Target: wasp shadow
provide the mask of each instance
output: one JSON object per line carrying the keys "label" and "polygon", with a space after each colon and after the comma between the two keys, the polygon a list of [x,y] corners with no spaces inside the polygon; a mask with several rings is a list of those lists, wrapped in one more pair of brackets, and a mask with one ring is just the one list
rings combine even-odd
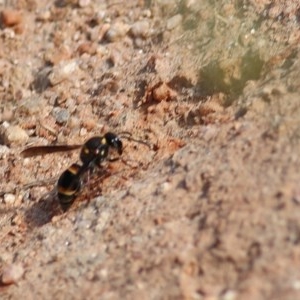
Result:
{"label": "wasp shadow", "polygon": [[44,225],[50,222],[54,216],[61,214],[61,210],[59,206],[59,204],[57,200],[57,194],[55,189],[53,189],[53,190],[47,193],[40,198],[39,201],[35,203],[29,208],[25,211],[25,222],[31,227],[39,227]]}

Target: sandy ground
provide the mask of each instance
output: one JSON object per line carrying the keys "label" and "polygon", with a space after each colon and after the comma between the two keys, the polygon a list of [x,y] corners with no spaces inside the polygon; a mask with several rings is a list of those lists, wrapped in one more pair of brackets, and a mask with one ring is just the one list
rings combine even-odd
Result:
{"label": "sandy ground", "polygon": [[[0,185],[0,292],[1,299],[238,299],[300,299],[300,188],[299,184],[300,68],[300,5],[295,1],[239,1],[155,0],[111,1],[67,0],[63,1],[1,0],[0,5],[1,16],[0,27],[0,170],[2,178]],[[63,214],[57,201],[55,184],[60,174],[72,164],[79,161],[79,151],[24,158],[19,153],[28,146],[55,144],[81,144],[93,136],[101,136],[110,130],[123,138],[124,152],[118,161],[103,163],[103,168],[84,178],[84,187],[69,210]],[[124,138],[124,132],[130,132],[132,138],[146,143],[140,143]]]}

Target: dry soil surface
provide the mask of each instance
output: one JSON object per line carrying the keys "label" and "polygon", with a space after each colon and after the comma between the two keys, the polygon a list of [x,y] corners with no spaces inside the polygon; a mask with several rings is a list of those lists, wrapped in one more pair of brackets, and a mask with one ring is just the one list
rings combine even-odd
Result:
{"label": "dry soil surface", "polygon": [[[300,299],[300,130],[300,5],[295,0],[219,0],[157,0],[107,1],[77,0],[0,0],[0,174],[0,299],[255,299]],[[93,136],[102,136],[109,131],[119,134],[125,149],[118,161],[104,161],[102,167],[82,176],[83,188],[70,209],[64,213],[60,208],[56,193],[56,180],[73,163],[79,163],[79,150],[25,158],[20,153],[25,147],[52,144],[81,144]]]}

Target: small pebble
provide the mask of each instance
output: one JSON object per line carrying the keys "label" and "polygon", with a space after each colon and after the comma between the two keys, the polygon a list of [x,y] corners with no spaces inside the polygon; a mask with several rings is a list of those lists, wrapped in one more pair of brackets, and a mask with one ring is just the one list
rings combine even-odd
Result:
{"label": "small pebble", "polygon": [[70,61],[63,61],[53,68],[53,69],[49,76],[50,83],[53,85],[56,85],[67,79],[69,79],[72,75],[74,73],[78,70],[78,65],[76,61],[74,60]]}
{"label": "small pebble", "polygon": [[109,42],[115,42],[120,40],[126,35],[129,30],[129,26],[125,24],[119,22],[119,23],[112,24],[111,26],[107,31],[105,35],[105,39]]}
{"label": "small pebble", "polygon": [[225,292],[222,298],[222,300],[233,300],[237,299],[237,292],[233,290],[229,290]]}
{"label": "small pebble", "polygon": [[65,104],[67,108],[70,113],[74,113],[77,107],[76,104],[76,100],[72,98],[68,98],[65,103]]}
{"label": "small pebble", "polygon": [[76,117],[71,117],[69,120],[68,124],[69,128],[74,129],[79,129],[80,127],[80,120]]}
{"label": "small pebble", "polygon": [[4,121],[11,121],[14,115],[14,113],[12,109],[8,108],[4,108],[1,116],[1,120]]}
{"label": "small pebble", "polygon": [[79,0],[78,3],[79,7],[82,7],[80,8],[88,6],[91,2],[90,0]]}
{"label": "small pebble", "polygon": [[4,38],[7,39],[14,39],[16,35],[14,30],[11,28],[5,28],[2,32]]}
{"label": "small pebble", "polygon": [[142,20],[133,24],[130,29],[130,34],[134,37],[141,37],[145,38],[149,35],[150,25],[148,21],[146,20]]}
{"label": "small pebble", "polygon": [[4,202],[7,204],[12,204],[14,203],[16,198],[14,194],[8,193],[4,195]]}
{"label": "small pebble", "polygon": [[43,11],[38,12],[37,19],[39,21],[43,21],[45,22],[50,20],[51,14],[50,10],[48,9],[44,9],[46,10],[41,10]]}
{"label": "small pebble", "polygon": [[86,128],[89,131],[93,130],[96,126],[97,125],[97,121],[92,118],[84,120],[82,120],[82,126]]}
{"label": "small pebble", "polygon": [[9,126],[4,132],[4,141],[6,145],[17,144],[24,144],[28,141],[29,137],[26,131],[17,125],[15,126]]}
{"label": "small pebble", "polygon": [[31,116],[40,113],[41,107],[41,102],[39,97],[33,96],[33,97],[26,99],[24,103],[21,105],[17,111],[18,113],[23,114],[27,116]]}
{"label": "small pebble", "polygon": [[158,101],[156,102],[165,101],[173,100],[176,96],[176,92],[169,87],[166,83],[163,82],[153,88],[152,94],[153,100]]}
{"label": "small pebble", "polygon": [[87,129],[85,128],[81,128],[80,131],[80,136],[86,136],[87,132]]}
{"label": "small pebble", "polygon": [[22,15],[20,11],[18,11],[10,9],[6,9],[2,11],[1,16],[1,20],[5,27],[11,27],[21,23],[22,21]]}
{"label": "small pebble", "polygon": [[15,25],[13,28],[15,33],[20,35],[21,34],[24,32],[25,28],[23,24],[24,23],[22,23]]}
{"label": "small pebble", "polygon": [[60,63],[64,64],[63,63],[67,64],[70,63],[72,56],[72,54],[74,50],[69,47],[66,45],[61,45],[60,47],[52,49],[47,49],[44,55],[44,59],[48,61],[52,64],[56,66]]}
{"label": "small pebble", "polygon": [[99,27],[100,28],[95,27],[95,28],[91,33],[91,41],[98,42],[96,41],[100,41],[104,39],[105,39],[106,35],[109,30],[111,26],[109,23],[104,23],[104,24]]}
{"label": "small pebble", "polygon": [[167,20],[167,24],[166,26],[168,30],[172,30],[181,24],[182,20],[182,15],[178,14],[172,17]]}
{"label": "small pebble", "polygon": [[150,9],[147,9],[142,12],[142,16],[147,18],[151,18],[152,14],[152,13]]}
{"label": "small pebble", "polygon": [[70,116],[69,111],[66,109],[58,107],[54,107],[52,111],[52,116],[57,120],[55,121],[59,124],[63,124],[67,122]]}
{"label": "small pebble", "polygon": [[157,0],[155,3],[155,4],[160,11],[163,15],[163,16],[167,16],[170,15],[177,10],[178,10],[178,5],[177,1],[163,0]]}
{"label": "small pebble", "polygon": [[5,145],[0,145],[0,157],[1,159],[5,159],[9,152],[9,148]]}
{"label": "small pebble", "polygon": [[78,53],[81,55],[85,53],[92,55],[94,55],[96,53],[97,49],[96,44],[95,44],[91,42],[84,42],[80,44],[77,49]]}
{"label": "small pebble", "polygon": [[300,290],[300,281],[299,280],[295,280],[292,284],[292,287],[296,290]]}
{"label": "small pebble", "polygon": [[2,284],[7,285],[15,283],[22,277],[24,273],[24,269],[22,265],[20,264],[14,263],[16,264],[10,264],[3,268],[1,279]]}

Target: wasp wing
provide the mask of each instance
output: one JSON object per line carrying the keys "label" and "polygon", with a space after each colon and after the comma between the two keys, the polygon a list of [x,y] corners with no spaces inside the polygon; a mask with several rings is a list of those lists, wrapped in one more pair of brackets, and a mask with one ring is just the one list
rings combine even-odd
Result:
{"label": "wasp wing", "polygon": [[22,157],[26,158],[27,157],[31,157],[48,154],[52,153],[61,152],[71,151],[82,147],[82,145],[46,145],[44,146],[36,146],[30,147],[25,149],[20,153]]}

